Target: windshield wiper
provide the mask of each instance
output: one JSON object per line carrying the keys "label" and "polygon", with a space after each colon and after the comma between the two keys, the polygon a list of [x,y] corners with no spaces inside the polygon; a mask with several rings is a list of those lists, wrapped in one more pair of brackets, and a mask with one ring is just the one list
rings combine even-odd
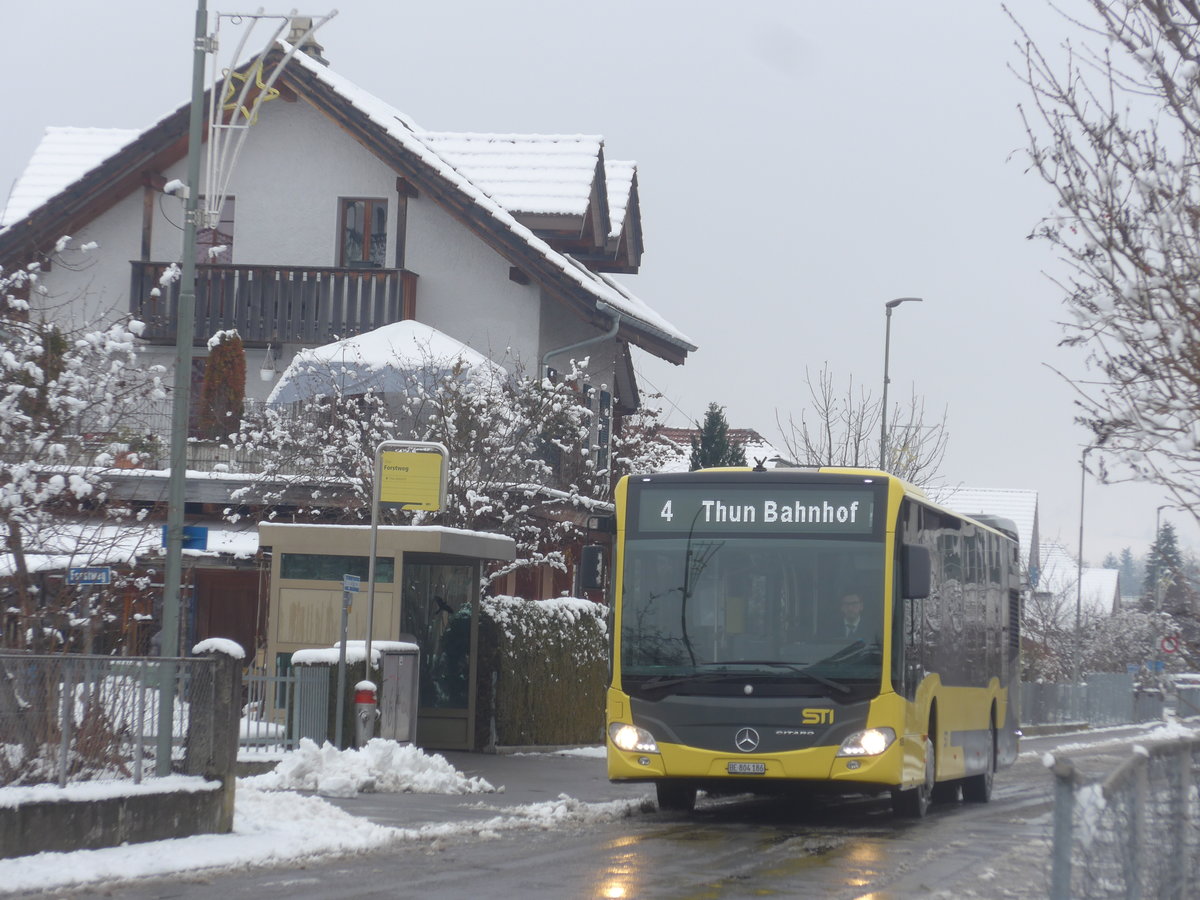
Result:
{"label": "windshield wiper", "polygon": [[845,693],[851,693],[851,687],[824,677],[813,672],[806,668],[791,663],[767,660],[740,660],[717,663],[721,665],[754,665],[784,668],[801,675],[832,689]]}

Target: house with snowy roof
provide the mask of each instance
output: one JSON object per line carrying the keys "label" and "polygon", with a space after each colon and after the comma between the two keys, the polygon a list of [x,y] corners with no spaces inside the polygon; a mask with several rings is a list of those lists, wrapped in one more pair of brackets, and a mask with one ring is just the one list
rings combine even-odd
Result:
{"label": "house with snowy roof", "polygon": [[[600,136],[451,133],[425,130],[396,108],[337,74],[314,44],[288,57],[222,184],[201,183],[199,193],[222,190],[225,202],[196,237],[196,378],[212,334],[236,328],[247,349],[247,370],[281,371],[296,353],[404,320],[415,320],[493,358],[509,351],[531,372],[588,358],[587,379],[611,401],[615,420],[640,405],[632,355],[640,351],[681,365],[696,345],[612,276],[638,272],[643,249],[636,163],[609,160]],[[183,203],[176,189],[186,173],[188,104],[144,130],[50,128],[11,192],[0,220],[0,265],[7,269],[41,263],[40,288],[29,299],[35,310],[68,327],[131,315],[145,323],[146,361],[173,367],[179,284],[164,285],[164,274],[180,259]],[[265,400],[272,384],[250,378],[247,397]],[[280,42],[275,55],[292,49]]]}
{"label": "house with snowy roof", "polygon": [[[643,246],[637,165],[610,158],[602,136],[577,134],[489,134],[426,130],[390,103],[339,75],[313,43],[298,48],[281,40],[265,59],[281,68],[269,88],[251,63],[238,74],[260,98],[232,167],[205,167],[196,195],[224,197],[199,225],[195,247],[182,247],[190,102],[143,129],[49,128],[0,210],[0,265],[5,272],[35,265],[40,272],[28,313],[68,330],[132,316],[145,324],[143,360],[166,368],[169,386],[190,375],[194,405],[212,335],[235,328],[246,347],[247,383],[247,400],[265,402],[295,357],[409,322],[430,342],[452,344],[485,359],[519,359],[527,372],[567,369],[572,360],[587,360],[583,376],[598,418],[597,441],[608,441],[641,403],[633,360],[641,352],[681,366],[697,346],[618,279],[639,272]],[[170,274],[186,252],[197,261],[193,372],[174,373],[180,285]],[[194,583],[195,595],[253,610],[259,599],[258,568],[250,560],[237,572],[226,558],[224,569]],[[190,444],[186,498],[189,508],[222,508],[237,485],[193,463]],[[165,483],[152,472],[124,475],[113,473],[114,496],[153,504],[166,496]],[[208,120],[203,141],[211,148],[231,115],[227,96],[211,91],[225,111]]]}

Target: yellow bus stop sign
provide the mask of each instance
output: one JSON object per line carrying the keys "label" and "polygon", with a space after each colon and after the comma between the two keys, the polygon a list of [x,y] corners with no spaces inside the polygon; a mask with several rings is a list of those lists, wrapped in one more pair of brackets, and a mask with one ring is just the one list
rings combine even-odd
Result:
{"label": "yellow bus stop sign", "polygon": [[398,505],[411,510],[436,510],[441,509],[443,460],[441,454],[433,452],[385,451],[381,451],[381,474],[379,492],[379,503]]}

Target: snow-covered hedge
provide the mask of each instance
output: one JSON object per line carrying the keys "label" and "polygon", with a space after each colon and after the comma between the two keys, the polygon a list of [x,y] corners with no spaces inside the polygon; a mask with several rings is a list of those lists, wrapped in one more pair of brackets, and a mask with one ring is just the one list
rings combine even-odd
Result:
{"label": "snow-covered hedge", "polygon": [[[484,599],[481,620],[480,714],[476,729],[485,744],[494,720],[498,745],[550,745],[595,743],[602,740],[604,700],[608,669],[607,607],[584,599],[561,598],[539,601],[504,596]],[[494,704],[492,697],[492,672],[496,674]]]}

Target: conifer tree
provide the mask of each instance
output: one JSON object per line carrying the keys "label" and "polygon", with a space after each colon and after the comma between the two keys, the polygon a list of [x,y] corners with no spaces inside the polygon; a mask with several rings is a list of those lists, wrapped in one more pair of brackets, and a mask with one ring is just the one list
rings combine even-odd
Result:
{"label": "conifer tree", "polygon": [[1188,617],[1191,612],[1191,598],[1194,593],[1184,570],[1183,561],[1174,527],[1169,523],[1163,523],[1147,557],[1145,579],[1143,589],[1143,604],[1152,609],[1160,609],[1176,616]]}
{"label": "conifer tree", "polygon": [[1121,550],[1119,567],[1120,573],[1120,578],[1123,584],[1127,586],[1127,592],[1132,595],[1133,587],[1137,582],[1136,573],[1136,565],[1130,548],[1126,547]]}
{"label": "conifer tree", "polygon": [[246,366],[243,342],[235,329],[216,333],[209,342],[209,355],[207,359],[199,403],[197,431],[202,438],[221,439],[236,433],[240,428],[245,396]]}
{"label": "conifer tree", "polygon": [[729,428],[724,412],[724,408],[714,402],[709,404],[703,424],[698,424],[700,435],[691,439],[690,471],[703,468],[746,465],[745,453],[743,445],[731,442],[728,434]]}

